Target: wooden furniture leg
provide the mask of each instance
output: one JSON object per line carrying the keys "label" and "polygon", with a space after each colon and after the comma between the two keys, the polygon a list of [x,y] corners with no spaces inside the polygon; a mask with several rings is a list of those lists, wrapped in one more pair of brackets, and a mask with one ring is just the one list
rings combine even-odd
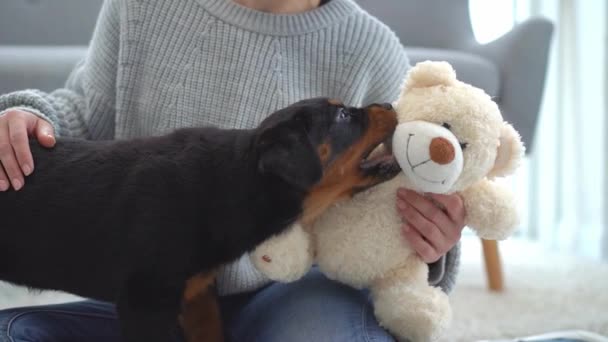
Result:
{"label": "wooden furniture leg", "polygon": [[499,292],[504,289],[504,285],[501,265],[498,247],[498,242],[493,240],[487,240],[481,239],[486,270],[488,285],[490,290]]}

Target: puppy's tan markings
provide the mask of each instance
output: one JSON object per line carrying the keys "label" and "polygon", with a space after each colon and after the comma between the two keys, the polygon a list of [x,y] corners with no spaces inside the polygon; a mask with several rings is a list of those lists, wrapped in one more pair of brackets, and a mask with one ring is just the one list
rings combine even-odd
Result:
{"label": "puppy's tan markings", "polygon": [[187,282],[183,297],[182,311],[179,317],[179,322],[187,342],[222,342],[224,341],[221,317],[216,295],[213,290],[213,286],[215,278],[215,272],[206,274],[202,273],[190,278]]}
{"label": "puppy's tan markings", "polygon": [[320,159],[322,164],[325,164],[330,159],[332,150],[331,148],[331,144],[326,142],[321,145],[319,145],[317,149],[317,153]]}
{"label": "puppy's tan markings", "polygon": [[332,162],[324,172],[322,179],[313,188],[305,200],[301,223],[307,224],[312,222],[330,206],[340,200],[351,196],[354,190],[377,183],[378,179],[371,177],[365,177],[360,170],[360,162],[365,153],[369,151],[385,140],[394,130],[397,124],[396,114],[392,112],[387,116],[387,110],[379,106],[373,106],[368,109],[368,115],[370,123],[363,137],[338,158]]}

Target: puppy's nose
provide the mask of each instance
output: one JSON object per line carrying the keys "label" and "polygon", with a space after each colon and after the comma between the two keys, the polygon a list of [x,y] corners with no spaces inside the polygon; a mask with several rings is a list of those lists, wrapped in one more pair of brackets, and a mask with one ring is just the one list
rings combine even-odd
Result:
{"label": "puppy's nose", "polygon": [[454,160],[455,156],[455,151],[454,146],[446,139],[441,137],[437,137],[431,140],[429,149],[430,155],[431,160],[438,164],[443,165],[448,164]]}
{"label": "puppy's nose", "polygon": [[384,109],[389,110],[393,110],[393,108],[392,104],[388,103],[383,103],[379,105]]}

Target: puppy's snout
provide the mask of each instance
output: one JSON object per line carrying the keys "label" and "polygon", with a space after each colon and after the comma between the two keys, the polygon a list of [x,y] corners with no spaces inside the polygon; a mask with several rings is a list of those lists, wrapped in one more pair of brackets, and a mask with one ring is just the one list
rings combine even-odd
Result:
{"label": "puppy's snout", "polygon": [[396,113],[390,104],[374,104],[365,108],[365,109],[372,123],[372,130],[381,130],[383,131],[387,130],[391,133],[395,128],[397,124],[397,117]]}
{"label": "puppy's snout", "polygon": [[453,145],[446,139],[441,137],[437,137],[432,139],[429,148],[430,156],[431,160],[438,164],[443,165],[451,163],[455,157],[455,150]]}
{"label": "puppy's snout", "polygon": [[393,108],[392,104],[388,103],[384,103],[380,104],[381,107],[387,110],[393,110]]}

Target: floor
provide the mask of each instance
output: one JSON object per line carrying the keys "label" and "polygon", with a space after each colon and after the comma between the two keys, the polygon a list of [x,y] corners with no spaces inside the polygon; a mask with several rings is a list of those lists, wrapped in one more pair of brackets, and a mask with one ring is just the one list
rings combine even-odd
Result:
{"label": "floor", "polygon": [[551,253],[534,244],[515,240],[500,242],[506,288],[503,293],[492,293],[486,289],[485,273],[481,261],[481,246],[477,238],[464,238],[463,245],[462,262],[455,290],[451,295],[454,319],[449,336],[445,341],[459,341],[468,342],[483,339],[494,339],[524,336],[558,330],[573,329],[585,330],[608,336],[608,264],[604,264]]}

